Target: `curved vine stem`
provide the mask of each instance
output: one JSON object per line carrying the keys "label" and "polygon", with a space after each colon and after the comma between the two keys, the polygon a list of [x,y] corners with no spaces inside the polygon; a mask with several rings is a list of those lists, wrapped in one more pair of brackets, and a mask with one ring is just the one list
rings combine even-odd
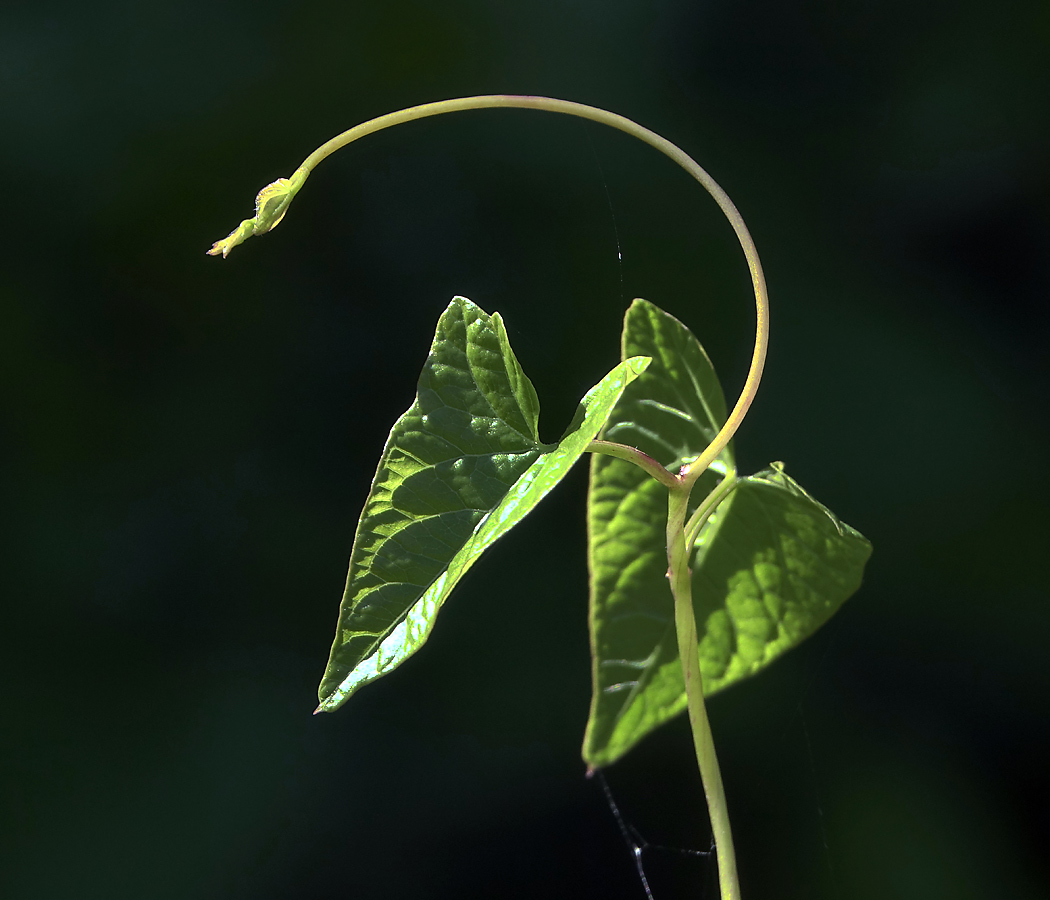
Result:
{"label": "curved vine stem", "polygon": [[768,298],[764,275],[755,245],[738,210],[726,193],[704,169],[684,151],[663,137],[623,116],[585,104],[545,97],[510,95],[483,95],[428,103],[384,115],[353,127],[328,141],[312,153],[289,179],[281,179],[261,190],[256,201],[256,217],[242,222],[227,238],[214,244],[208,254],[227,256],[231,249],[252,235],[272,230],[283,218],[291,201],[315,167],[332,153],[365,136],[406,122],[452,112],[491,108],[525,108],[575,116],[609,126],[638,138],[672,159],[698,181],[714,199],[732,226],[748,263],[756,300],[756,339],[750,367],[741,394],[727,420],[712,442],[694,462],[683,468],[680,477],[690,488],[727,445],[744,419],[757,391],[766,357],[769,327]]}

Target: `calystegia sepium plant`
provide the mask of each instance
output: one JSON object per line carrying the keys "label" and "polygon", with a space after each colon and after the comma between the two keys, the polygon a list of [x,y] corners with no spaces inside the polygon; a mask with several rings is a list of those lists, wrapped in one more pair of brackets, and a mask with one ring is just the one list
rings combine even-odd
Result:
{"label": "calystegia sepium plant", "polygon": [[721,386],[703,347],[683,323],[645,300],[635,300],[625,314],[619,363],[584,396],[566,433],[554,444],[539,440],[539,398],[512,351],[502,318],[456,296],[441,315],[412,406],[393,424],[359,521],[331,652],[320,686],[318,712],[334,712],[364,685],[392,671],[424,644],[448,595],[481,554],[525,517],[585,454],[591,454],[587,517],[593,695],[581,753],[589,771],[613,764],[659,725],[687,709],[715,841],[722,899],[740,898],[730,823],[704,697],[759,671],[816,630],[858,589],[872,545],[794,482],[779,461],[750,476],[737,472],[732,441],[756,394],[764,365],[769,330],[766,285],[756,248],[736,207],[711,177],[681,149],[655,133],[619,115],[582,104],[534,96],[487,95],[430,103],[388,114],[351,128],[315,150],[292,175],[260,190],[255,214],[207,252],[225,257],[243,241],[276,228],[317,164],[337,150],[376,131],[421,118],[462,110],[521,108],[582,117],[637,137],[678,163],[712,195],[735,231],[750,269],[757,309],[756,339],[750,369],[740,397],[728,413]]}

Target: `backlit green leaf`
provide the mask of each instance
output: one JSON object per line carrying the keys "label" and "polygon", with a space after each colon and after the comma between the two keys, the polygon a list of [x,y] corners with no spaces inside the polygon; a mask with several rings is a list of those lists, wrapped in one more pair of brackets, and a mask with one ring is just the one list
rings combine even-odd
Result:
{"label": "backlit green leaf", "polygon": [[[777,465],[740,481],[700,532],[692,565],[692,586],[705,693],[710,694],[754,673],[816,630],[858,587],[871,544],[810,497]],[[594,691],[582,756],[592,768],[613,763],[653,729],[684,710],[686,701],[673,619],[673,603],[666,576],[666,489],[627,462],[603,456],[592,459],[588,525],[591,574],[591,630]],[[654,358],[649,370],[626,390],[601,436],[637,446],[671,467],[700,454],[723,421],[725,406],[710,363],[701,351],[684,354],[681,348],[696,340],[681,323],[650,305],[636,301],[625,319],[624,352],[642,352]],[[694,490],[694,502],[700,502],[719,479],[708,471]],[[709,420],[698,414],[655,416],[667,406],[681,411],[710,410]],[[679,385],[677,402],[668,403],[670,384]],[[686,397],[686,384],[695,385],[695,396]],[[684,360],[691,377],[680,371]],[[661,406],[645,402],[655,396]]]}
{"label": "backlit green leaf", "polygon": [[[673,470],[694,459],[708,446],[724,423],[726,416],[725,400],[714,369],[702,346],[685,325],[648,301],[636,299],[626,312],[621,345],[622,359],[649,355],[654,363],[624,394],[601,434],[603,439],[636,447]],[[712,468],[721,473],[734,466],[731,444],[722,453]],[[595,462],[605,462],[607,457],[595,456]],[[644,479],[648,477],[631,466]]]}
{"label": "backlit green leaf", "polygon": [[570,428],[558,444],[541,444],[538,435],[539,404],[534,388],[516,361],[499,314],[488,315],[470,301],[457,296],[441,317],[429,356],[420,375],[416,400],[391,430],[355,536],[347,582],[330,659],[319,689],[320,711],[334,711],[360,687],[392,670],[425,643],[440,607],[457,582],[487,547],[513,527],[564,477],[601,428],[626,385],[647,367],[648,359],[626,359],[586,395]]}

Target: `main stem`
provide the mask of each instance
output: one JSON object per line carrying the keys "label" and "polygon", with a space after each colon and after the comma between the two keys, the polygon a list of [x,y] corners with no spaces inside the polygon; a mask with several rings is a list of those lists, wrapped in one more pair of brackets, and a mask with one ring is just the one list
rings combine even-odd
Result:
{"label": "main stem", "polygon": [[724,789],[704,700],[702,679],[700,671],[697,632],[692,602],[691,577],[685,531],[689,489],[683,485],[669,492],[668,516],[666,533],[670,584],[674,600],[675,621],[679,652],[685,684],[688,712],[697,760],[704,788],[715,843],[719,874],[721,900],[741,900],[734,849]]}

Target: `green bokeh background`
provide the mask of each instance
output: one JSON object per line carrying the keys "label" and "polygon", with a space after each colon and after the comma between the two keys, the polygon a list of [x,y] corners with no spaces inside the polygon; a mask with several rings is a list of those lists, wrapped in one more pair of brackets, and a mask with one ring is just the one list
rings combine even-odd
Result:
{"label": "green bokeh background", "polygon": [[[0,894],[7,899],[644,897],[598,784],[585,779],[578,753],[589,696],[582,467],[460,585],[424,651],[334,715],[312,717],[356,520],[389,425],[409,405],[436,319],[454,293],[501,313],[543,403],[543,437],[560,435],[580,396],[616,362],[621,312],[640,295],[684,319],[704,341],[731,395],[746,373],[753,316],[744,261],[715,205],[672,163],[618,132],[522,110],[463,113],[378,134],[322,164],[278,230],[217,261],[203,252],[250,212],[253,194],[338,131],[378,114],[429,100],[491,91],[547,94],[614,109],[680,143],[714,174],[742,209],[764,258],[774,306],[768,376],[736,446],[744,471],[781,458],[799,482],[875,543],[863,590],[806,646],[711,703],[747,900],[1044,898],[1050,890],[1048,784],[1047,397],[1050,266],[1050,6],[1024,2],[533,2],[361,3],[193,2],[39,4],[10,0],[0,10],[0,158],[6,171],[0,277],[0,409],[4,609]],[[624,813],[651,843],[704,848],[710,839],[685,723],[676,721],[607,773]],[[647,857],[656,900],[715,895],[713,864],[653,850]]]}

